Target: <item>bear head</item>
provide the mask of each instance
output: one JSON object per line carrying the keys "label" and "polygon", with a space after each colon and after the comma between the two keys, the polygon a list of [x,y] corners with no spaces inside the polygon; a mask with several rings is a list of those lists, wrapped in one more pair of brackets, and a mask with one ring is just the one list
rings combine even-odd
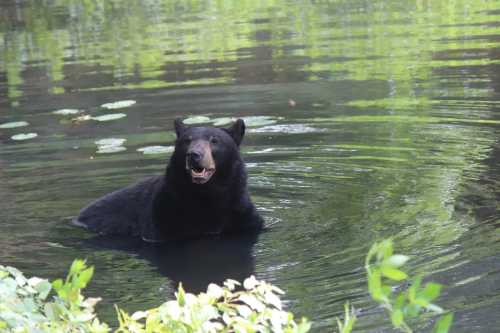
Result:
{"label": "bear head", "polygon": [[189,179],[192,184],[202,185],[208,183],[215,178],[222,179],[230,174],[235,164],[241,164],[241,159],[239,153],[239,146],[243,138],[245,131],[245,125],[243,120],[239,119],[229,128],[204,127],[189,127],[183,124],[182,120],[178,119],[174,122],[175,131],[177,137],[171,163],[177,164],[178,171],[180,164],[185,172],[184,175]]}

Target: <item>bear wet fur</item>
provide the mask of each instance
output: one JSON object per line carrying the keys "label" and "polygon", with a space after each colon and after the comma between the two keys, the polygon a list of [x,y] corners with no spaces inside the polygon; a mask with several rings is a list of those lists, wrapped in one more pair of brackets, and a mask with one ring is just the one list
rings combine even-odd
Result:
{"label": "bear wet fur", "polygon": [[185,127],[179,119],[175,121],[176,138],[175,148],[164,175],[152,177],[101,197],[83,209],[73,223],[101,234],[133,236],[140,237],[146,241],[156,242],[204,237],[210,235],[245,232],[257,232],[262,229],[263,221],[256,211],[247,191],[247,173],[239,152],[239,147],[245,132],[245,123],[239,118],[231,128],[197,127]]}

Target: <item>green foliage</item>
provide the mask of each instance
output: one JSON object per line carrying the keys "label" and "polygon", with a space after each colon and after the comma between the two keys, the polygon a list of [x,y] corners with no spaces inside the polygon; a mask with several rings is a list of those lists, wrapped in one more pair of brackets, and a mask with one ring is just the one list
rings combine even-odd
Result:
{"label": "green foliage", "polygon": [[[51,284],[46,280],[35,277],[28,279],[16,268],[0,266],[0,331],[5,332],[24,332],[28,333],[57,332],[85,332],[100,333],[109,332],[108,326],[99,322],[95,315],[94,308],[100,298],[84,298],[81,293],[81,289],[86,287],[93,274],[93,267],[87,267],[84,260],[75,260],[65,281],[58,279]],[[52,289],[57,294],[50,299],[48,297]]]}
{"label": "green foliage", "polygon": [[118,316],[120,325],[116,333],[169,332],[269,332],[302,333],[309,331],[311,325],[304,318],[300,323],[296,323],[292,314],[282,310],[282,304],[278,295],[283,293],[280,289],[264,282],[258,281],[252,276],[244,281],[242,290],[237,290],[238,282],[231,280],[227,280],[223,287],[213,284],[209,285],[206,293],[202,293],[197,296],[185,292],[181,284],[176,295],[176,299],[165,303],[159,307],[146,311],[139,311],[130,316],[124,311],[117,307]]}
{"label": "green foliage", "polygon": [[350,333],[352,330],[357,318],[355,313],[355,309],[353,307],[349,307],[349,302],[344,303],[344,320],[342,323],[337,317],[337,324],[339,333]]}
{"label": "green foliage", "polygon": [[[394,282],[400,282],[408,279],[408,275],[400,269],[409,259],[406,255],[393,254],[393,244],[391,240],[385,240],[379,243],[375,243],[370,249],[366,258],[365,266],[368,277],[368,287],[372,298],[383,306],[389,313],[391,321],[394,327],[398,328],[405,332],[413,332],[407,322],[410,319],[420,317],[424,310],[437,314],[443,313],[443,309],[432,303],[440,294],[442,286],[431,281],[422,287],[422,276],[415,277],[407,290],[396,293],[394,290]],[[453,317],[453,314],[448,314],[439,319],[434,328],[434,332],[444,333],[449,331]]]}
{"label": "green foliage", "polygon": [[[143,333],[166,332],[170,333],[211,332],[245,333],[262,332],[307,333],[312,326],[306,319],[296,322],[290,312],[284,311],[279,295],[284,294],[279,288],[250,276],[242,284],[233,280],[227,280],[222,287],[211,283],[206,292],[195,295],[185,292],[180,284],[174,299],[166,302],[158,307],[144,311],[138,311],[130,315],[116,305],[119,326],[114,333]],[[93,267],[88,267],[84,260],[75,260],[72,264],[65,280],[59,279],[50,284],[47,280],[34,277],[28,279],[16,268],[0,266],[0,332],[43,333],[62,332],[107,333],[111,331],[108,325],[100,322],[95,313],[95,305],[99,302],[100,298],[85,298],[81,292],[89,283],[93,275]],[[408,275],[400,269],[409,259],[406,255],[393,254],[393,245],[391,240],[385,240],[372,246],[366,258],[365,266],[368,276],[368,287],[372,298],[388,310],[393,326],[407,332],[413,332],[406,321],[413,318],[421,318],[424,310],[439,314],[444,311],[432,302],[439,297],[442,286],[432,282],[422,285],[422,277],[415,278],[407,290],[395,294],[393,283],[408,280]],[[357,319],[354,308],[345,303],[343,321],[337,319],[338,333],[351,333]],[[446,314],[436,322],[434,333],[447,333],[452,323],[453,314]]]}
{"label": "green foliage", "polygon": [[[176,298],[150,310],[136,312],[131,315],[116,306],[119,325],[115,333],[168,332],[172,333],[203,332],[264,332],[307,333],[312,325],[303,318],[298,324],[291,313],[284,311],[279,296],[283,292],[276,287],[251,277],[246,279],[241,287],[237,281],[227,280],[222,287],[214,284],[209,285],[206,293],[202,293],[197,296],[185,292],[181,284],[176,294]],[[91,280],[93,273],[93,267],[87,267],[84,260],[75,260],[65,280],[59,279],[50,284],[47,280],[36,278],[26,279],[21,272],[14,268],[0,266],[0,332],[44,333],[64,332],[106,333],[111,331],[108,325],[100,322],[95,315],[94,307],[100,299],[96,298],[84,298],[81,292]],[[48,296],[51,291],[55,294],[50,301]]]}

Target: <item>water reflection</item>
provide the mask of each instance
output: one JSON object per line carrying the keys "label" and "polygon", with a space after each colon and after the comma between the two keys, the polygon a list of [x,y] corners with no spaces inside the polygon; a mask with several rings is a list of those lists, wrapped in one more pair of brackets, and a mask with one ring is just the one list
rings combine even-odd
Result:
{"label": "water reflection", "polygon": [[83,246],[93,247],[97,250],[113,250],[126,251],[148,262],[171,281],[171,290],[176,290],[180,282],[186,291],[196,293],[204,291],[210,283],[216,283],[220,285],[228,278],[241,281],[254,274],[254,257],[252,251],[258,237],[257,234],[195,240],[187,242],[170,242],[166,244],[156,244],[146,243],[139,239],[100,236],[88,239],[84,242]]}

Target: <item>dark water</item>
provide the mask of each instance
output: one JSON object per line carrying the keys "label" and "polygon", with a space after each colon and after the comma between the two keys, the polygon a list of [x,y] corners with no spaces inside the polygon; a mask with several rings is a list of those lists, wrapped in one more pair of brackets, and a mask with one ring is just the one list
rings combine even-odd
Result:
{"label": "dark water", "polygon": [[[285,289],[288,309],[315,321],[315,331],[330,331],[346,299],[363,311],[358,329],[379,332],[389,328],[380,310],[374,307],[367,294],[363,260],[368,247],[376,240],[393,236],[398,252],[411,254],[410,274],[422,273],[447,286],[440,304],[456,313],[453,332],[500,332],[500,163],[500,3],[496,1],[199,1],[179,2],[156,0],[129,1],[7,0],[0,1],[0,124],[16,121],[28,121],[28,127],[0,128],[0,263],[19,267],[29,274],[52,278],[63,276],[74,257],[86,258],[97,270],[87,294],[104,296],[100,312],[107,319],[114,317],[111,305],[116,302],[131,311],[161,304],[180,280],[194,290],[227,277],[240,279],[252,273]],[[149,175],[162,173],[169,153],[144,155],[138,148],[173,144],[172,119],[198,115],[217,117],[269,116],[276,123],[250,128],[242,150],[249,168],[251,194],[272,230],[255,239],[204,240],[187,244],[174,244],[161,251],[136,244],[108,244],[112,248],[103,248],[86,232],[70,225],[69,220],[90,200]],[[106,122],[70,120],[80,115],[62,116],[51,112],[65,108],[79,109],[92,116],[123,112],[127,117]],[[126,150],[114,153],[98,153],[95,141],[106,138],[124,138]],[[137,101],[127,109],[105,110],[99,105],[122,100]],[[18,142],[10,137],[22,133],[38,133],[33,139]]]}

